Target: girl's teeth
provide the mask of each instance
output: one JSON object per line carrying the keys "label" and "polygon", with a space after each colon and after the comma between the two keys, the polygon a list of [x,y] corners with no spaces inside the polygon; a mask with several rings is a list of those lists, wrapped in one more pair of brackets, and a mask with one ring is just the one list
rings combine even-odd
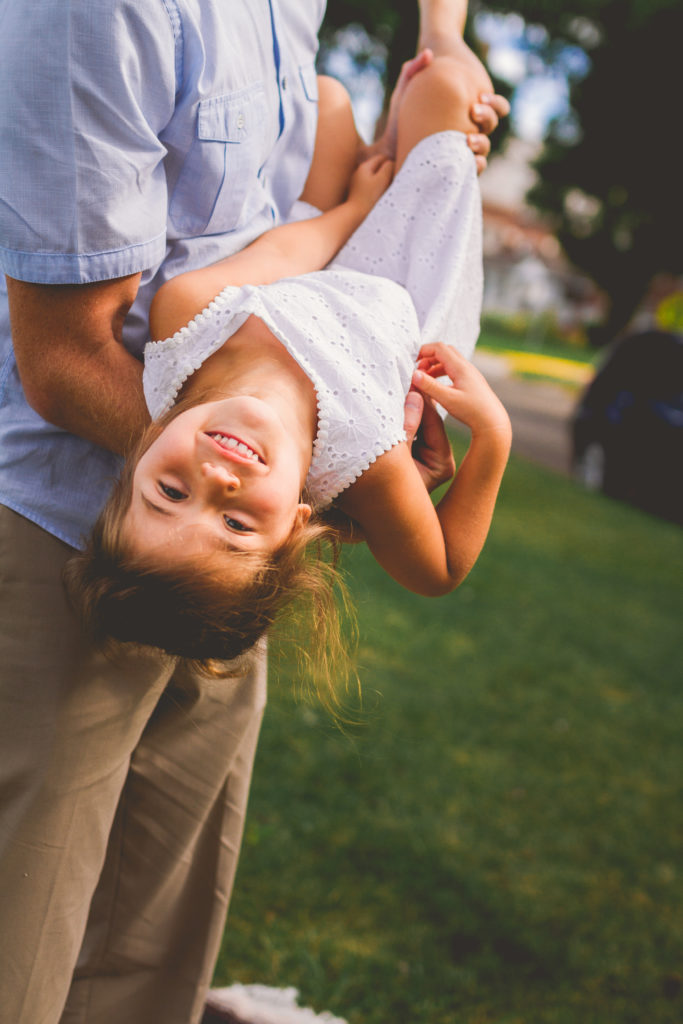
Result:
{"label": "girl's teeth", "polygon": [[216,433],[215,438],[220,444],[227,449],[236,449],[239,453],[248,457],[255,462],[259,461],[258,454],[248,447],[244,442],[239,442],[235,437],[227,437]]}

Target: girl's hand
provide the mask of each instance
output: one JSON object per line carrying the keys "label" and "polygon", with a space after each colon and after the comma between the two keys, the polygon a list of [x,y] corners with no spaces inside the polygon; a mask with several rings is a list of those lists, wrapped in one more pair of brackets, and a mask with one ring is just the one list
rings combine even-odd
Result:
{"label": "girl's hand", "polygon": [[393,178],[394,163],[382,154],[376,154],[360,164],[352,175],[349,187],[348,201],[356,205],[367,214],[390,185]]}
{"label": "girl's hand", "polygon": [[455,473],[456,466],[443,422],[431,399],[425,399],[418,391],[411,389],[406,397],[404,419],[404,427],[414,463],[423,481],[428,492],[432,492],[435,488],[451,479]]}
{"label": "girl's hand", "polygon": [[[423,345],[420,351],[417,369],[413,378],[413,384],[424,396],[441,404],[448,413],[469,427],[473,435],[496,434],[509,444],[511,436],[510,422],[506,410],[481,373],[466,359],[450,346],[440,343]],[[449,386],[432,378],[447,375],[453,383]]]}

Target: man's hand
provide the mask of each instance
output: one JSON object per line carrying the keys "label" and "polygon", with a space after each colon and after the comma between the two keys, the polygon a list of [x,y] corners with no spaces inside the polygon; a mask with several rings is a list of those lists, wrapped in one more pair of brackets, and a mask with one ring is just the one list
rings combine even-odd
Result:
{"label": "man's hand", "polygon": [[481,173],[487,165],[487,160],[491,147],[489,137],[498,125],[501,117],[507,116],[510,111],[510,104],[503,96],[495,93],[489,74],[481,61],[463,39],[453,40],[450,55],[460,67],[463,80],[469,83],[472,89],[472,95],[477,98],[469,110],[469,116],[479,129],[479,133],[468,133],[468,142],[476,158],[477,172]]}
{"label": "man's hand", "polygon": [[476,158],[477,173],[481,173],[486,167],[491,148],[489,136],[498,125],[501,118],[509,115],[510,105],[507,99],[501,95],[493,93],[482,93],[479,98],[479,102],[474,104],[470,112],[470,116],[480,129],[480,134],[468,133],[468,143]]}
{"label": "man's hand", "polygon": [[408,443],[411,447],[413,460],[429,493],[453,477],[456,467],[444,424],[431,399],[423,397],[418,391],[411,389],[405,400],[404,426]]}
{"label": "man's hand", "polygon": [[[507,98],[493,92],[489,87],[491,83],[483,67],[469,48],[462,42],[462,52],[465,56],[463,63],[463,70],[471,73],[472,68],[476,68],[486,82],[486,91],[480,93],[470,112],[471,120],[479,127],[479,133],[468,133],[468,143],[476,158],[477,172],[481,173],[486,167],[491,148],[490,136],[499,124],[501,118],[508,116],[511,108]],[[395,159],[396,151],[399,110],[407,85],[414,76],[432,63],[433,51],[426,47],[413,58],[403,64],[391,97],[384,130],[375,143],[363,151],[362,158],[374,153],[382,153],[391,159]]]}

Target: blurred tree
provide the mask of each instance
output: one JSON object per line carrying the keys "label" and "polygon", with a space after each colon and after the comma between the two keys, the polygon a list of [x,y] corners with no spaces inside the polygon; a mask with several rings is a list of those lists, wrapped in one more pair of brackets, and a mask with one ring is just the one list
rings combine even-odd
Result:
{"label": "blurred tree", "polygon": [[415,52],[418,28],[418,15],[417,0],[407,0],[400,12],[391,0],[328,0],[321,40],[323,48],[332,44],[335,31],[351,23],[359,24],[373,37],[385,45],[387,50],[387,62],[384,71],[385,85],[392,85],[398,75],[401,64]]}
{"label": "blurred tree", "polygon": [[[551,125],[545,148],[536,164],[540,179],[529,195],[530,201],[555,220],[558,236],[570,260],[593,278],[609,299],[606,321],[591,331],[594,344],[606,343],[625,327],[642,300],[654,276],[660,272],[683,273],[680,115],[676,106],[680,90],[681,43],[683,39],[683,6],[666,0],[645,3],[640,0],[578,0],[572,6],[573,15],[545,21],[550,31],[557,31],[558,21],[569,39],[591,38],[591,68],[583,80],[572,85],[571,99],[578,126],[578,136],[567,133],[561,120]],[[552,4],[519,0],[514,8],[526,17],[540,19]],[[583,11],[591,24],[576,24],[577,13]]]}
{"label": "blurred tree", "polygon": [[[681,169],[679,133],[680,54],[683,37],[683,6],[679,0],[575,0],[565,8],[555,0],[486,0],[485,4],[470,3],[471,14],[483,7],[491,11],[519,13],[528,22],[544,25],[549,32],[542,57],[549,66],[555,65],[567,44],[582,46],[590,55],[590,70],[582,80],[570,82],[575,131],[566,119],[553,122],[538,164],[539,182],[528,198],[553,221],[568,257],[605,291],[609,305],[606,321],[592,332],[596,344],[608,340],[627,324],[657,272],[683,272]],[[417,29],[417,2],[402,4],[400,12],[393,0],[329,0],[325,28],[328,40],[335,28],[355,21],[386,45],[388,52],[386,80],[390,88],[403,61],[414,52]]]}

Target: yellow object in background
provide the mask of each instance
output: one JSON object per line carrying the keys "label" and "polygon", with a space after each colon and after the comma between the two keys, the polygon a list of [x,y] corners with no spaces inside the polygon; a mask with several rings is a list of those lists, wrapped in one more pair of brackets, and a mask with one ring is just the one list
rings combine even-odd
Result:
{"label": "yellow object in background", "polygon": [[584,363],[562,358],[535,353],[516,351],[506,351],[505,358],[513,372],[534,375],[551,378],[572,383],[582,384],[586,383],[592,378],[594,371],[593,366],[589,362]]}
{"label": "yellow object in background", "polygon": [[683,332],[683,291],[679,290],[668,295],[659,303],[655,312],[655,320],[658,327],[664,330],[676,332]]}

